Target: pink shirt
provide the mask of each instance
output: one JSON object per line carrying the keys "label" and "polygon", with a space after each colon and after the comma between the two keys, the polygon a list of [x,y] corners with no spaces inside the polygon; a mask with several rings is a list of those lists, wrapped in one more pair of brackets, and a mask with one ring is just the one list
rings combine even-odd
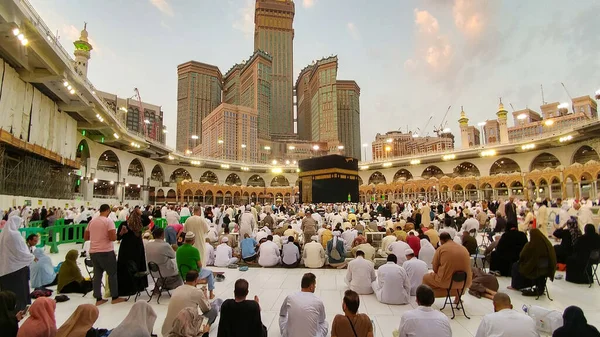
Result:
{"label": "pink shirt", "polygon": [[112,219],[102,216],[98,216],[91,221],[88,225],[86,230],[90,232],[90,253],[113,252],[114,248],[113,242],[109,238],[109,231],[116,231],[115,225]]}
{"label": "pink shirt", "polygon": [[168,225],[174,228],[175,230],[176,228],[176,232],[179,233],[183,230],[184,226],[181,224],[170,224],[172,225]]}

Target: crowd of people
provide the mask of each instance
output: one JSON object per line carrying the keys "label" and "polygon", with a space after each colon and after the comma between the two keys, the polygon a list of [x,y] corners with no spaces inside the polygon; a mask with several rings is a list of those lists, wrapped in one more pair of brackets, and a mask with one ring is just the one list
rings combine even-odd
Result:
{"label": "crowd of people", "polygon": [[[369,336],[373,334],[371,320],[358,312],[359,295],[373,294],[382,304],[407,305],[414,295],[420,307],[403,315],[399,326],[399,336],[452,335],[448,317],[431,307],[436,297],[446,297],[449,288],[456,292],[455,303],[460,303],[460,291],[467,289],[470,295],[492,299],[496,313],[485,316],[476,336],[489,336],[492,331],[503,329],[502,320],[523,320],[508,336],[536,336],[535,325],[529,316],[513,310],[508,295],[500,292],[496,276],[511,276],[511,289],[521,290],[524,296],[539,296],[545,292],[547,279],[554,280],[556,269],[565,264],[567,282],[590,283],[591,269],[586,261],[592,252],[600,249],[600,240],[591,215],[589,199],[572,202],[537,200],[532,204],[510,198],[506,201],[478,202],[428,202],[298,205],[244,205],[135,207],[102,205],[98,208],[62,214],[60,209],[49,209],[40,220],[47,221],[49,214],[72,217],[73,223],[87,223],[82,251],[70,250],[61,265],[55,267],[42,249],[36,248],[38,238],[34,234],[25,240],[17,230],[43,212],[24,207],[8,211],[0,240],[0,247],[6,252],[0,260],[0,288],[9,305],[4,309],[8,319],[1,324],[18,323],[30,302],[30,288],[57,286],[58,293],[93,293],[97,306],[110,302],[115,305],[148,288],[148,272],[155,281],[153,292],[158,295],[164,289],[173,290],[166,318],[161,327],[163,336],[199,336],[207,332],[220,313],[218,336],[265,336],[267,331],[260,321],[259,299],[247,300],[248,282],[242,279],[235,282],[234,299],[223,300],[214,297],[215,280],[223,279],[223,272],[212,271],[209,266],[222,267],[347,268],[345,280],[348,286],[342,305],[345,315],[334,317],[331,336]],[[305,331],[307,336],[325,336],[328,331],[323,302],[314,295],[316,276],[307,272],[302,279],[300,292],[287,297],[281,307],[279,324],[282,336],[298,336],[297,331]],[[38,298],[29,309],[30,322],[36,313],[48,328],[59,333],[39,336],[87,336],[98,314],[91,306],[79,306],[71,318],[91,323],[86,331],[68,326],[70,319],[57,331],[53,313],[56,303]],[[137,302],[121,325],[109,333],[116,337],[139,330],[139,336],[151,335],[156,317],[151,306]],[[75,261],[82,255],[92,267],[94,276],[90,281],[84,278]],[[568,311],[569,319],[578,321],[576,329],[584,329],[582,315],[575,309]],[[490,264],[489,272],[472,266],[479,255]],[[549,219],[548,206],[561,207],[555,219]],[[153,225],[156,218],[166,218],[166,228]],[[456,273],[464,273],[463,282],[452,282]],[[62,328],[80,331],[75,334],[60,334]],[[147,272],[149,262],[157,267]],[[113,244],[119,241],[118,253]],[[550,238],[558,242],[553,247]]]}

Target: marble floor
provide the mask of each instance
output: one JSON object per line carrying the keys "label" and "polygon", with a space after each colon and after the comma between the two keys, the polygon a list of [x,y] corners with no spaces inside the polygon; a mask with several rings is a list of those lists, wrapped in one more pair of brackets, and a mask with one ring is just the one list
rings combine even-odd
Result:
{"label": "marble floor", "polygon": [[[324,269],[273,269],[251,268],[245,273],[234,269],[211,268],[215,271],[225,271],[226,280],[216,284],[215,294],[219,298],[225,299],[233,297],[234,282],[239,278],[245,278],[250,283],[250,293],[248,298],[259,297],[262,310],[263,324],[269,329],[269,336],[279,337],[278,312],[285,297],[292,292],[299,291],[301,276],[308,271],[315,273],[317,280],[316,295],[322,299],[326,308],[327,320],[330,325],[335,314],[341,314],[343,293],[347,289],[344,280],[346,270]],[[523,305],[537,305],[561,311],[571,305],[577,305],[583,309],[589,323],[600,327],[600,287],[596,284],[590,289],[585,285],[577,285],[561,280],[547,283],[553,302],[542,296],[538,301],[533,297],[524,297],[518,292],[505,289],[511,283],[509,278],[499,277],[500,290],[508,293],[511,297],[515,309],[520,310]],[[376,337],[390,337],[398,326],[403,313],[417,306],[413,296],[410,305],[388,305],[379,303],[374,295],[361,295],[360,312],[368,314],[375,323]],[[460,312],[451,323],[454,337],[467,337],[474,336],[483,315],[493,312],[492,300],[478,299],[468,294],[463,297],[467,314],[472,318],[467,320]],[[116,327],[127,314],[133,303],[133,298],[129,302],[115,305],[107,304],[100,307],[100,316],[95,326],[110,329]],[[56,321],[59,326],[65,321],[79,304],[95,302],[90,293],[85,297],[75,294],[69,295],[70,301],[57,304]],[[165,293],[158,305],[154,299],[151,304],[158,315],[154,331],[160,337],[161,326],[167,310],[169,298]],[[69,249],[79,249],[74,245],[60,246],[60,254],[49,254],[55,264],[59,263]],[[211,330],[210,337],[217,336],[218,320]],[[84,276],[87,276],[81,258],[78,262]],[[443,304],[443,299],[437,299],[435,306],[440,308]],[[452,312],[448,307],[443,311],[450,317]],[[147,300],[145,293],[140,300]]]}

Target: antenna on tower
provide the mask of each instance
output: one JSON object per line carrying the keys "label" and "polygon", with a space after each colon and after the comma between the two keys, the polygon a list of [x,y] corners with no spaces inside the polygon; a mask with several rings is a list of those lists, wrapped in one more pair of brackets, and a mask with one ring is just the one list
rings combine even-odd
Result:
{"label": "antenna on tower", "polygon": [[542,84],[540,85],[541,89],[542,103],[544,105],[548,103],[545,101],[544,94],[543,86]]}

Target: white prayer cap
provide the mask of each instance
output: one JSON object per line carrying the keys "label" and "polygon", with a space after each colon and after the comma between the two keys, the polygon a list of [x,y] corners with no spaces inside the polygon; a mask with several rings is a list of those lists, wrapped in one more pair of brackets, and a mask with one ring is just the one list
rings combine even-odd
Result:
{"label": "white prayer cap", "polygon": [[409,249],[411,248],[405,250],[405,255],[414,255],[414,253],[413,249]]}
{"label": "white prayer cap", "polygon": [[189,231],[188,231],[185,236],[186,241],[187,240],[190,240],[195,238],[195,234],[193,232]]}
{"label": "white prayer cap", "polygon": [[311,238],[312,241],[318,241],[318,236],[317,235],[313,235]]}
{"label": "white prayer cap", "polygon": [[223,237],[221,240],[222,243],[227,243],[229,241],[228,238],[229,237]]}

